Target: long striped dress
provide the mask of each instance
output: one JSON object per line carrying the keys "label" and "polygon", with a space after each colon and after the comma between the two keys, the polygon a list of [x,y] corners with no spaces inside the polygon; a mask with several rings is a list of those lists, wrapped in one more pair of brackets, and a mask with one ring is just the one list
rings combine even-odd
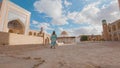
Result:
{"label": "long striped dress", "polygon": [[57,35],[52,35],[51,38],[51,46],[55,46],[56,45]]}

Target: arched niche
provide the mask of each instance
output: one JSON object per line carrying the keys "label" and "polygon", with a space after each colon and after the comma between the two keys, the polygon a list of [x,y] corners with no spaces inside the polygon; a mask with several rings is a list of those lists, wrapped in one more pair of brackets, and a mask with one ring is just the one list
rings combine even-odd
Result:
{"label": "arched niche", "polygon": [[10,33],[23,34],[25,33],[25,27],[23,23],[18,19],[17,20],[13,20],[8,22],[8,30],[9,28],[8,32]]}
{"label": "arched niche", "polygon": [[29,35],[32,35],[32,32],[30,30]]}
{"label": "arched niche", "polygon": [[45,39],[45,44],[49,44],[49,40],[50,41],[48,37]]}

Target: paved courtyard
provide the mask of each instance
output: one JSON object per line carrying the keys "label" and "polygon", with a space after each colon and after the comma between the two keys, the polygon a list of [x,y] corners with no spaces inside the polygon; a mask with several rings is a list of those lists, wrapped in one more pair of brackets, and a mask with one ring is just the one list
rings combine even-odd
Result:
{"label": "paved courtyard", "polygon": [[120,68],[120,42],[81,42],[81,43],[69,45],[61,46],[57,46],[56,49],[51,49],[47,46],[34,45],[26,46],[0,46],[0,68]]}

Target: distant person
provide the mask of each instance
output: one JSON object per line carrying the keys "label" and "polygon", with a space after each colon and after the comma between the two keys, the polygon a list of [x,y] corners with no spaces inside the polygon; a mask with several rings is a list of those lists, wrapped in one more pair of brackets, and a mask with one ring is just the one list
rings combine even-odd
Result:
{"label": "distant person", "polygon": [[55,48],[57,37],[56,33],[55,32],[54,30],[51,36],[51,48]]}

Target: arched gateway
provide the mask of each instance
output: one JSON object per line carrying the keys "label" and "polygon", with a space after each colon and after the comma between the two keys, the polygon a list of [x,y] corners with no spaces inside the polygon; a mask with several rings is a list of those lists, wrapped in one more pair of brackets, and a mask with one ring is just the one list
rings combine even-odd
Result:
{"label": "arched gateway", "polygon": [[0,9],[0,31],[5,32],[13,33],[18,34],[28,35],[29,34],[28,31],[29,31],[30,17],[31,13],[30,12],[15,4],[9,0],[2,0],[4,1],[0,1],[1,5],[0,6],[1,11]]}

